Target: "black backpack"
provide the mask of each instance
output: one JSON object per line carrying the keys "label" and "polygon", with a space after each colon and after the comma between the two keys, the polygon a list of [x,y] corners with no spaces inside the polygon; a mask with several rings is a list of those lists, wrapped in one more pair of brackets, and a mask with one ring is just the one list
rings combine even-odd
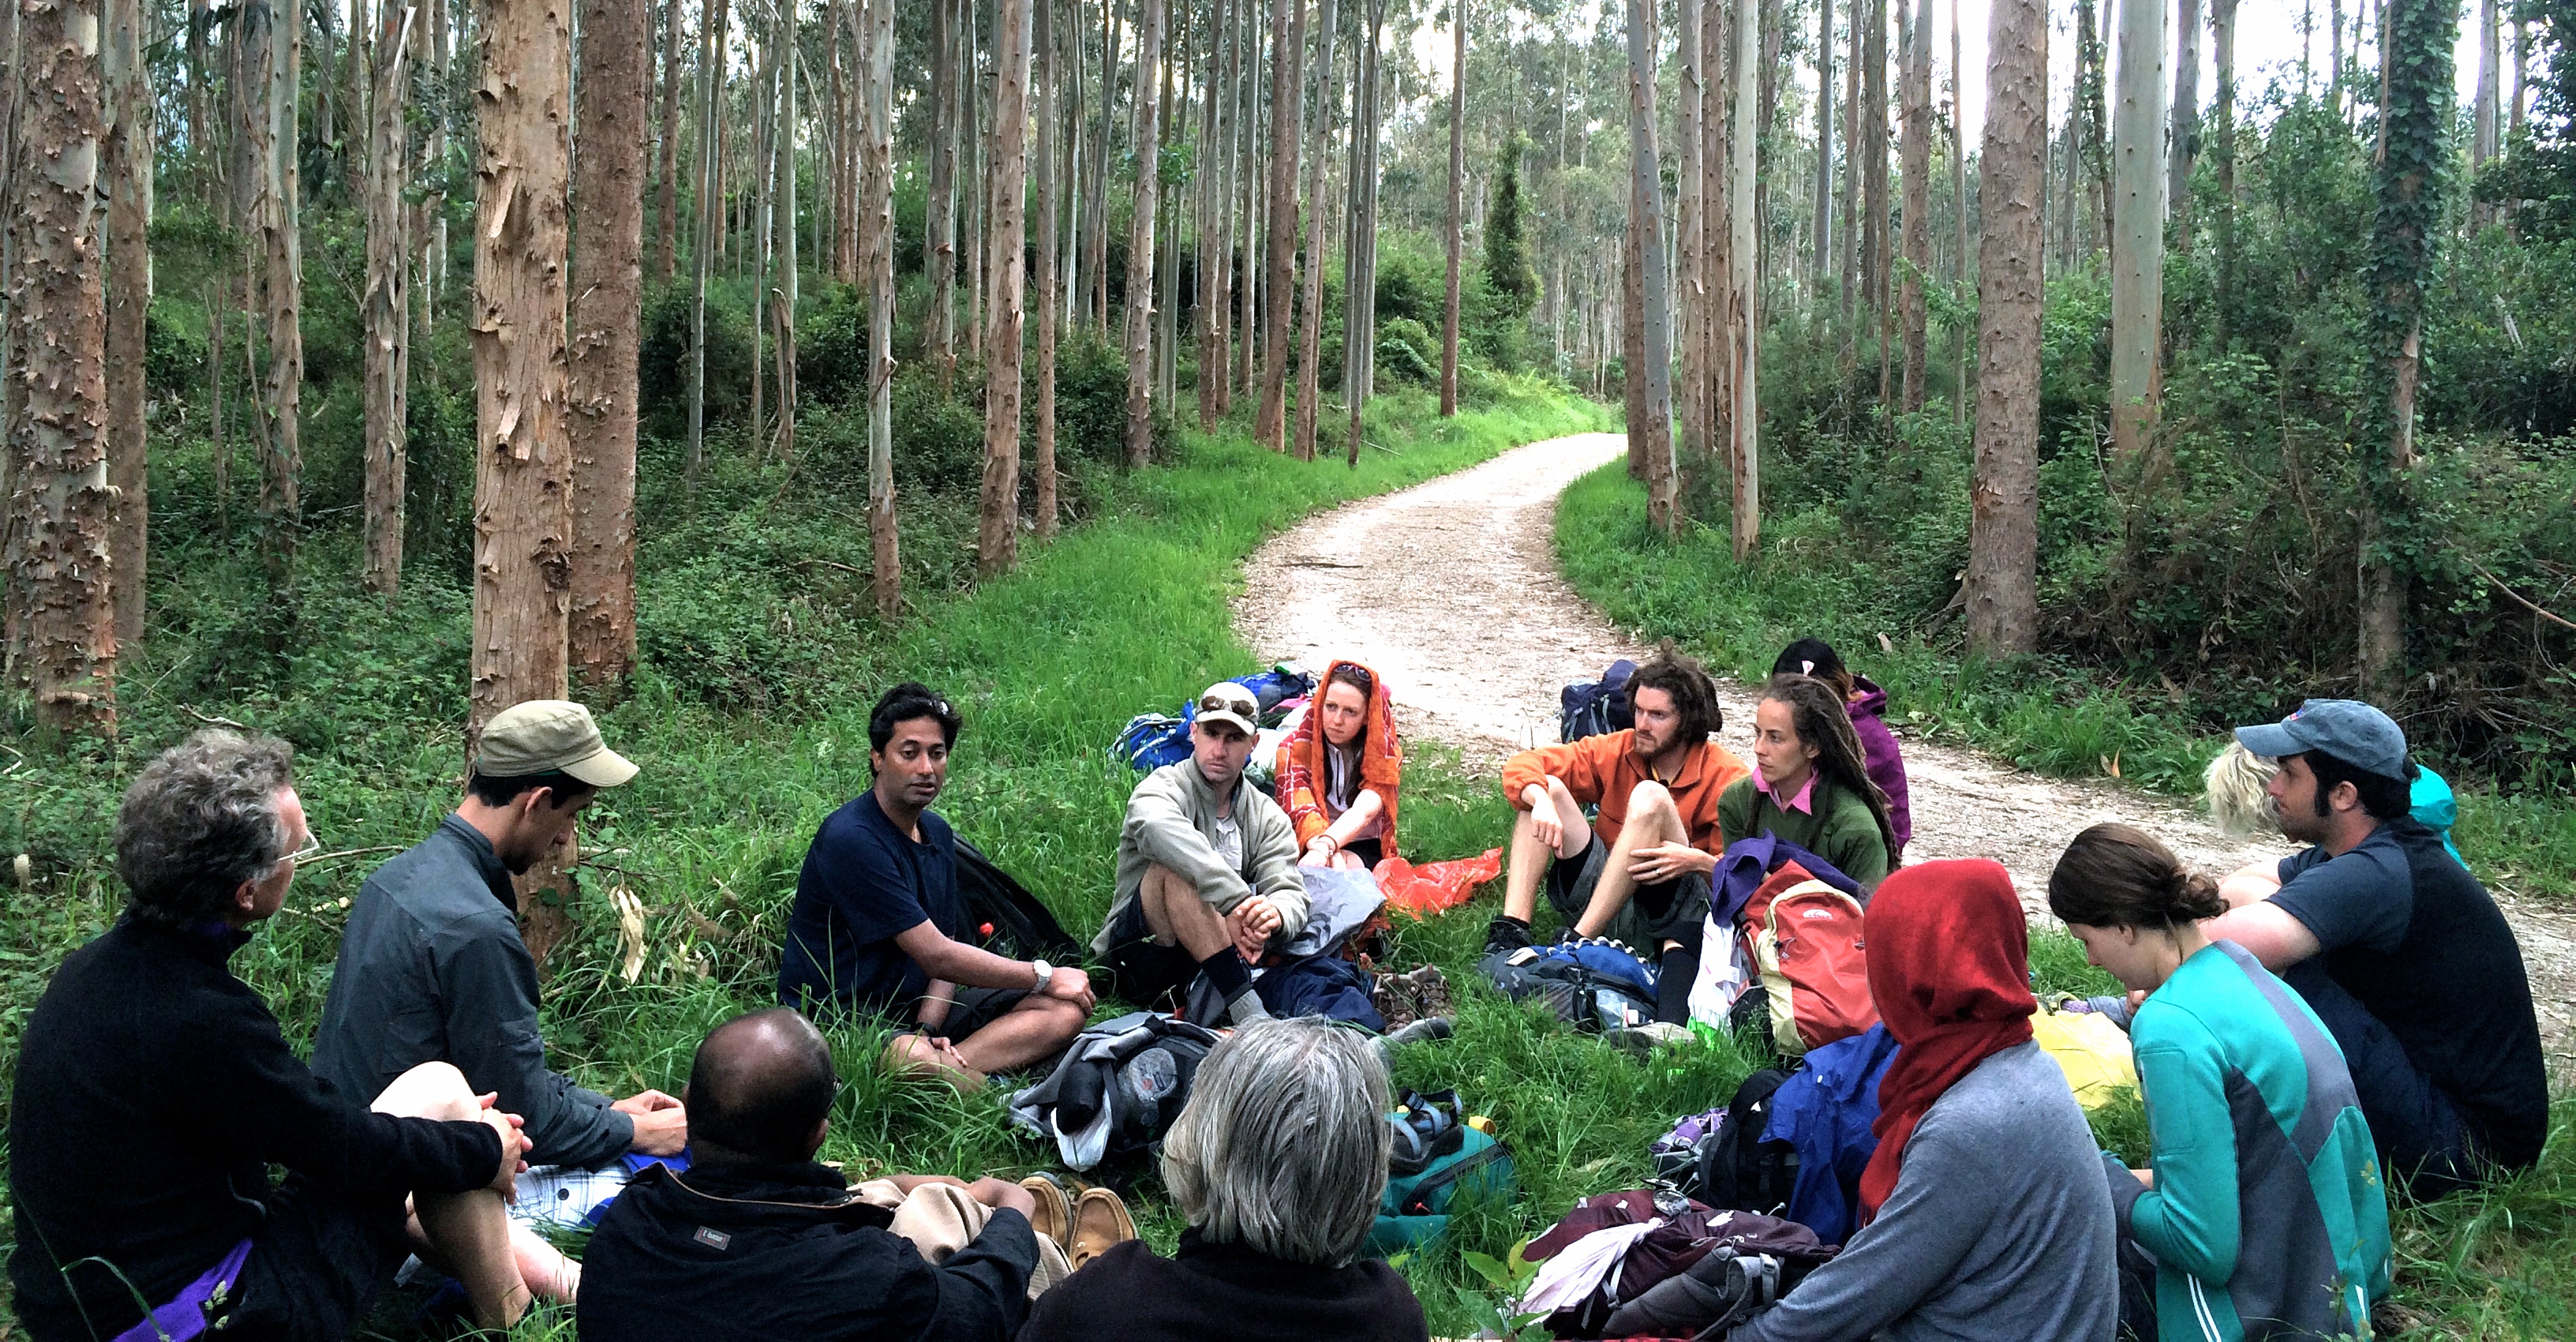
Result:
{"label": "black backpack", "polygon": [[1062,964],[1079,962],[1083,949],[1062,928],[1051,912],[1017,881],[961,836],[956,839],[956,883],[967,936],[960,938],[996,954],[1018,960],[1046,957]]}
{"label": "black backpack", "polygon": [[1789,1143],[1762,1140],[1771,1117],[1773,1093],[1789,1078],[1789,1071],[1770,1067],[1750,1074],[1738,1087],[1717,1130],[1702,1142],[1695,1196],[1712,1207],[1782,1215],[1794,1189],[1799,1164],[1796,1151]]}
{"label": "black backpack", "polygon": [[1607,668],[1599,681],[1578,681],[1561,688],[1560,741],[1567,742],[1633,728],[1634,720],[1627,686],[1638,665],[1630,659],[1618,659]]}

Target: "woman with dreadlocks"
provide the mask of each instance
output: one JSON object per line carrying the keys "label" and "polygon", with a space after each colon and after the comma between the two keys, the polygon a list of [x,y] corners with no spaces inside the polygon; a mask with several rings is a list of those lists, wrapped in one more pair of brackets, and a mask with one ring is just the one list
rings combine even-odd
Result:
{"label": "woman with dreadlocks", "polygon": [[1754,773],[1728,787],[1719,803],[1719,826],[1727,844],[1758,834],[1771,834],[1820,856],[1869,891],[1892,870],[1897,846],[1885,795],[1868,776],[1864,754],[1840,694],[1825,682],[1807,675],[1786,675],[1772,679],[1755,711]]}

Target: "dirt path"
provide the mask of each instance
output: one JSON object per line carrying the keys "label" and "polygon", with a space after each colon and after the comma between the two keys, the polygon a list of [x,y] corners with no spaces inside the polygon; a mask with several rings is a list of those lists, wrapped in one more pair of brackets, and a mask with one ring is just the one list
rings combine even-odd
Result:
{"label": "dirt path", "polygon": [[[1481,771],[1494,772],[1505,755],[1555,738],[1559,686],[1593,676],[1615,657],[1642,655],[1638,640],[1612,628],[1558,577],[1551,538],[1556,498],[1572,481],[1625,451],[1620,434],[1588,434],[1531,444],[1475,468],[1317,516],[1271,541],[1247,564],[1247,591],[1236,603],[1237,624],[1265,659],[1292,659],[1317,667],[1337,655],[1372,664],[1395,688],[1401,732],[1452,743]],[[2226,839],[2189,806],[2109,782],[2055,779],[2022,772],[1970,749],[1905,738],[1914,830],[1907,861],[1987,855],[2006,865],[2036,919],[2045,921],[2045,877],[2068,839],[2092,822],[2120,819],[2156,834],[2194,863],[2217,872],[2290,851],[2281,841],[2242,843]],[[2571,1001],[2576,1001],[2576,916],[2497,891],[2522,943],[2552,1054],[2563,1066],[2571,1056]],[[1721,681],[1726,745],[1749,762],[1753,697],[1742,685]]]}

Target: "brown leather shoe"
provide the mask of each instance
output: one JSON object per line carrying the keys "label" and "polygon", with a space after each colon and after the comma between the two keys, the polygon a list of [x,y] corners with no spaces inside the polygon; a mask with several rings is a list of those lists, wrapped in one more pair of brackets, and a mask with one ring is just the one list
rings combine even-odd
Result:
{"label": "brown leather shoe", "polygon": [[1061,1247],[1065,1242],[1073,1220],[1071,1197],[1061,1183],[1053,1176],[1041,1173],[1030,1175],[1018,1183],[1033,1196],[1035,1207],[1030,1217],[1033,1229],[1038,1233],[1056,1241]]}
{"label": "brown leather shoe", "polygon": [[1116,1193],[1106,1188],[1094,1187],[1083,1190],[1073,1205],[1071,1242],[1066,1245],[1069,1263],[1078,1270],[1089,1260],[1118,1243],[1136,1238],[1136,1230],[1128,1209]]}

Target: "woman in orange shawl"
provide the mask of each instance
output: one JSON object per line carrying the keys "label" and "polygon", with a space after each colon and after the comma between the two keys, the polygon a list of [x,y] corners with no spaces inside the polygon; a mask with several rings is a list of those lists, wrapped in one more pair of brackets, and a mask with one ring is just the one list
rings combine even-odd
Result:
{"label": "woman in orange shawl", "polygon": [[1391,696],[1383,680],[1362,663],[1338,659],[1328,664],[1320,690],[1303,720],[1279,750],[1276,772],[1276,797],[1296,828],[1303,864],[1365,871],[1396,852],[1396,823],[1402,752],[1394,730]]}

